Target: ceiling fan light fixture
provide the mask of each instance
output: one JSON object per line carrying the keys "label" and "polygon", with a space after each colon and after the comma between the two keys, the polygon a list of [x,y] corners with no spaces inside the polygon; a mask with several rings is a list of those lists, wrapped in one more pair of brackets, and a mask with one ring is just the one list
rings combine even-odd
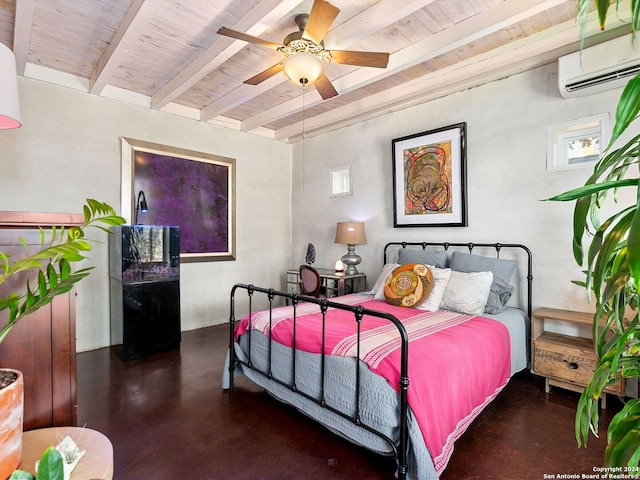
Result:
{"label": "ceiling fan light fixture", "polygon": [[322,61],[315,55],[307,53],[297,53],[287,57],[283,64],[283,70],[287,77],[297,84],[304,86],[313,84],[323,73],[323,68]]}

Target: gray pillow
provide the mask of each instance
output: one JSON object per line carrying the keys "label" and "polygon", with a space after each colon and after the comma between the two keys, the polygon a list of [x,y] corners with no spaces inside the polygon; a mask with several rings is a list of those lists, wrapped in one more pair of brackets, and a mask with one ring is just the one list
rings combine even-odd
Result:
{"label": "gray pillow", "polygon": [[494,275],[494,279],[492,283],[486,305],[484,311],[486,313],[494,314],[501,313],[504,309],[506,304],[510,298],[513,291],[514,287],[498,276]]}
{"label": "gray pillow", "polygon": [[401,265],[412,263],[419,263],[440,268],[445,268],[447,261],[447,251],[443,250],[433,251],[420,250],[416,249],[400,248],[398,251],[398,263]]}
{"label": "gray pillow", "polygon": [[516,260],[503,259],[492,257],[488,257],[460,252],[453,252],[450,267],[454,270],[464,272],[471,272],[492,271],[494,278],[485,310],[485,313],[499,313],[503,310],[513,291],[514,287],[510,285],[511,278],[518,265]]}

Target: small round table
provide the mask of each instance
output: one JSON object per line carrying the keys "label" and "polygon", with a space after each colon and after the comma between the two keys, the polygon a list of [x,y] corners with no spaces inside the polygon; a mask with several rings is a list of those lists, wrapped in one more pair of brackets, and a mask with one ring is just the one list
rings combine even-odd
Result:
{"label": "small round table", "polygon": [[71,473],[71,479],[83,480],[90,479],[112,480],[113,474],[113,447],[108,438],[100,432],[86,428],[78,427],[50,427],[23,432],[22,459],[20,469],[35,474],[35,465],[48,446],[57,446],[65,436],[69,436],[76,444],[80,450],[85,450],[85,453]]}

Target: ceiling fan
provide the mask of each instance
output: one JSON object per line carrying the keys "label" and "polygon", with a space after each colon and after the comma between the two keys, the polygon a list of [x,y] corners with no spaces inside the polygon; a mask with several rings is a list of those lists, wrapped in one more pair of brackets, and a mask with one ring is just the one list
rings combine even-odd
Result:
{"label": "ceiling fan", "polygon": [[217,33],[226,36],[267,47],[282,52],[285,56],[284,60],[243,82],[255,86],[282,71],[293,81],[302,85],[313,84],[324,100],[339,95],[324,72],[323,63],[334,63],[381,68],[387,68],[389,53],[377,52],[368,52],[337,50],[328,50],[324,48],[323,39],[340,10],[330,3],[324,0],[315,0],[309,14],[299,14],[294,19],[300,30],[290,34],[284,39],[283,44],[279,44],[224,27],[220,28]]}

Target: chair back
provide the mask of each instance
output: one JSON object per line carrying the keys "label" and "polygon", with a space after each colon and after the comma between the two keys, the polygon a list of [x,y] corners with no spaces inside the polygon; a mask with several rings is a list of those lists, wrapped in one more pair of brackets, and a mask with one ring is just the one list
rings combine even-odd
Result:
{"label": "chair back", "polygon": [[302,294],[319,298],[320,296],[320,292],[321,282],[319,273],[316,269],[308,265],[300,265],[299,271],[301,286]]}

